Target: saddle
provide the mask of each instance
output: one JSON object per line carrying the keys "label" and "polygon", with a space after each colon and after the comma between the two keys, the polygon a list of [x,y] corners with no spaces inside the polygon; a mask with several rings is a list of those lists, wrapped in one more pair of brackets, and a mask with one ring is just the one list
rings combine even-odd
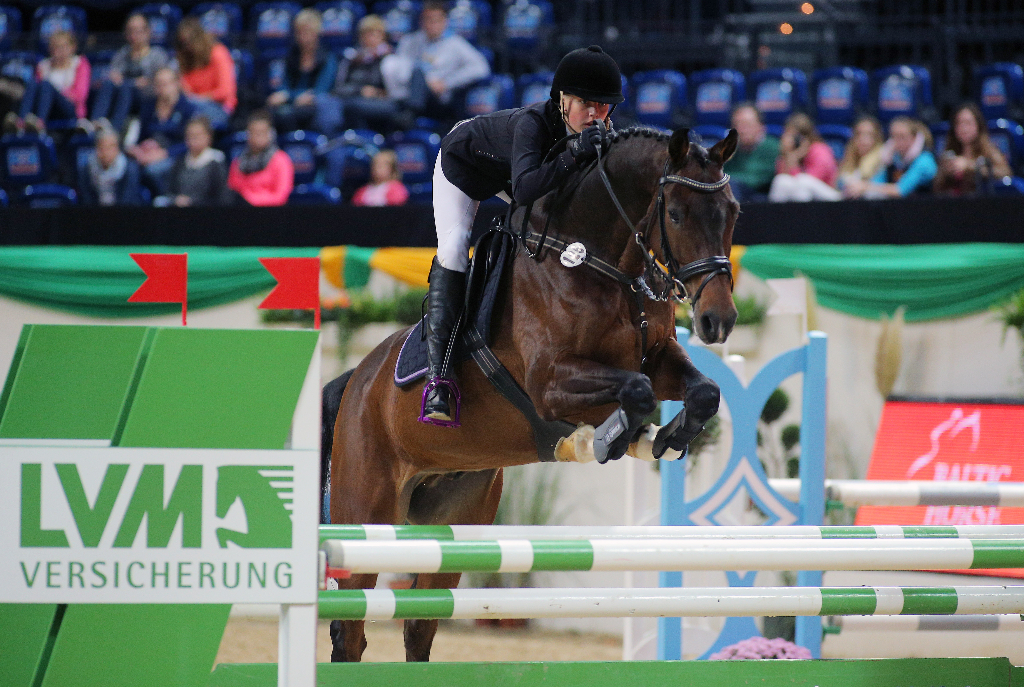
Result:
{"label": "saddle", "polygon": [[[548,422],[539,416],[530,398],[496,357],[490,347],[492,340],[492,320],[497,299],[505,285],[503,277],[515,258],[518,247],[518,239],[499,223],[478,239],[469,268],[465,302],[452,359],[460,362],[472,358],[499,392],[521,412],[531,425],[540,462],[555,462],[554,450],[559,440],[569,436],[577,428],[573,424],[562,421]],[[425,334],[423,328],[425,323],[422,319],[409,333],[400,351],[394,374],[395,385],[404,387],[424,378],[428,372]]]}

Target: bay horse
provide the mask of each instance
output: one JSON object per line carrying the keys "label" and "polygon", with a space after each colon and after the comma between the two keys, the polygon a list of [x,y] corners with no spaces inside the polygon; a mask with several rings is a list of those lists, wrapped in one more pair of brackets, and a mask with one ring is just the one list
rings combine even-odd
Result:
{"label": "bay horse", "polygon": [[[503,278],[505,285],[495,304],[492,351],[528,395],[541,418],[597,427],[619,411],[625,427],[611,458],[617,458],[659,400],[685,400],[685,411],[659,432],[660,450],[682,450],[719,408],[719,388],[696,369],[675,337],[673,294],[690,295],[695,333],[706,343],[725,341],[736,319],[728,257],[738,209],[722,167],[737,147],[735,131],[709,149],[690,141],[686,128],[669,135],[641,127],[612,133],[602,160],[581,174],[573,191],[549,194],[533,208],[517,208],[512,225],[527,223],[535,240],[543,235],[583,244],[586,253],[628,277],[616,280],[584,266],[567,267],[553,251],[527,239]],[[472,360],[457,366],[464,409],[458,430],[418,422],[422,385],[397,388],[392,373],[409,328],[382,341],[354,370],[332,383],[334,396],[343,389],[337,414],[328,402],[323,421],[330,454],[330,522],[366,524],[492,524],[502,492],[502,468],[539,461],[530,424],[496,390]],[[332,623],[333,661],[359,661],[366,644],[362,620]],[[428,661],[437,620],[406,620],[404,632],[407,661]],[[415,588],[456,588],[461,573],[418,574]],[[338,582],[345,589],[374,588],[377,575],[361,574]],[[637,279],[646,273],[651,288],[638,298]]]}

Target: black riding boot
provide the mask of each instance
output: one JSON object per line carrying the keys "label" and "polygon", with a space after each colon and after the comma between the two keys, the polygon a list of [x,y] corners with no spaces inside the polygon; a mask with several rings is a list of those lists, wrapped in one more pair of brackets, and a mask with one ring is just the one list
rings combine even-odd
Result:
{"label": "black riding boot", "polygon": [[[449,343],[464,301],[466,273],[443,268],[435,257],[428,278],[429,283],[427,341],[428,365],[428,381],[423,395],[421,421],[444,426],[458,426],[459,392],[451,361],[447,369],[443,369]],[[451,406],[452,396],[456,397],[454,415]]]}

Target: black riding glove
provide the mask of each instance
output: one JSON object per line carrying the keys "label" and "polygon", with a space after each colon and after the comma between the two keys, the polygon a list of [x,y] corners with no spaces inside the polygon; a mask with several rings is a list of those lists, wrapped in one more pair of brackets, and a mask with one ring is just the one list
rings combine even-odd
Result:
{"label": "black riding glove", "polygon": [[603,147],[606,134],[606,129],[603,121],[599,121],[580,132],[578,137],[570,141],[568,145],[569,152],[577,166],[582,167],[597,157],[598,149]]}

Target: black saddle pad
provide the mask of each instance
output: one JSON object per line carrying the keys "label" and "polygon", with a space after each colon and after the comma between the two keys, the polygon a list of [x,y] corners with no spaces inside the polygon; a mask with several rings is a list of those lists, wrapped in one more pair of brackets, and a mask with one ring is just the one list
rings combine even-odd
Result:
{"label": "black saddle pad", "polygon": [[[474,347],[491,344],[491,322],[506,266],[514,256],[515,238],[507,232],[494,230],[484,234],[477,243],[470,266],[467,282],[466,311],[469,315],[462,326],[462,334],[453,354],[454,360],[460,362],[468,359]],[[401,387],[423,378],[427,372],[427,346],[422,330],[425,323],[421,320],[408,334],[399,354],[394,375],[395,384]],[[468,333],[473,329],[481,336],[470,339]]]}

